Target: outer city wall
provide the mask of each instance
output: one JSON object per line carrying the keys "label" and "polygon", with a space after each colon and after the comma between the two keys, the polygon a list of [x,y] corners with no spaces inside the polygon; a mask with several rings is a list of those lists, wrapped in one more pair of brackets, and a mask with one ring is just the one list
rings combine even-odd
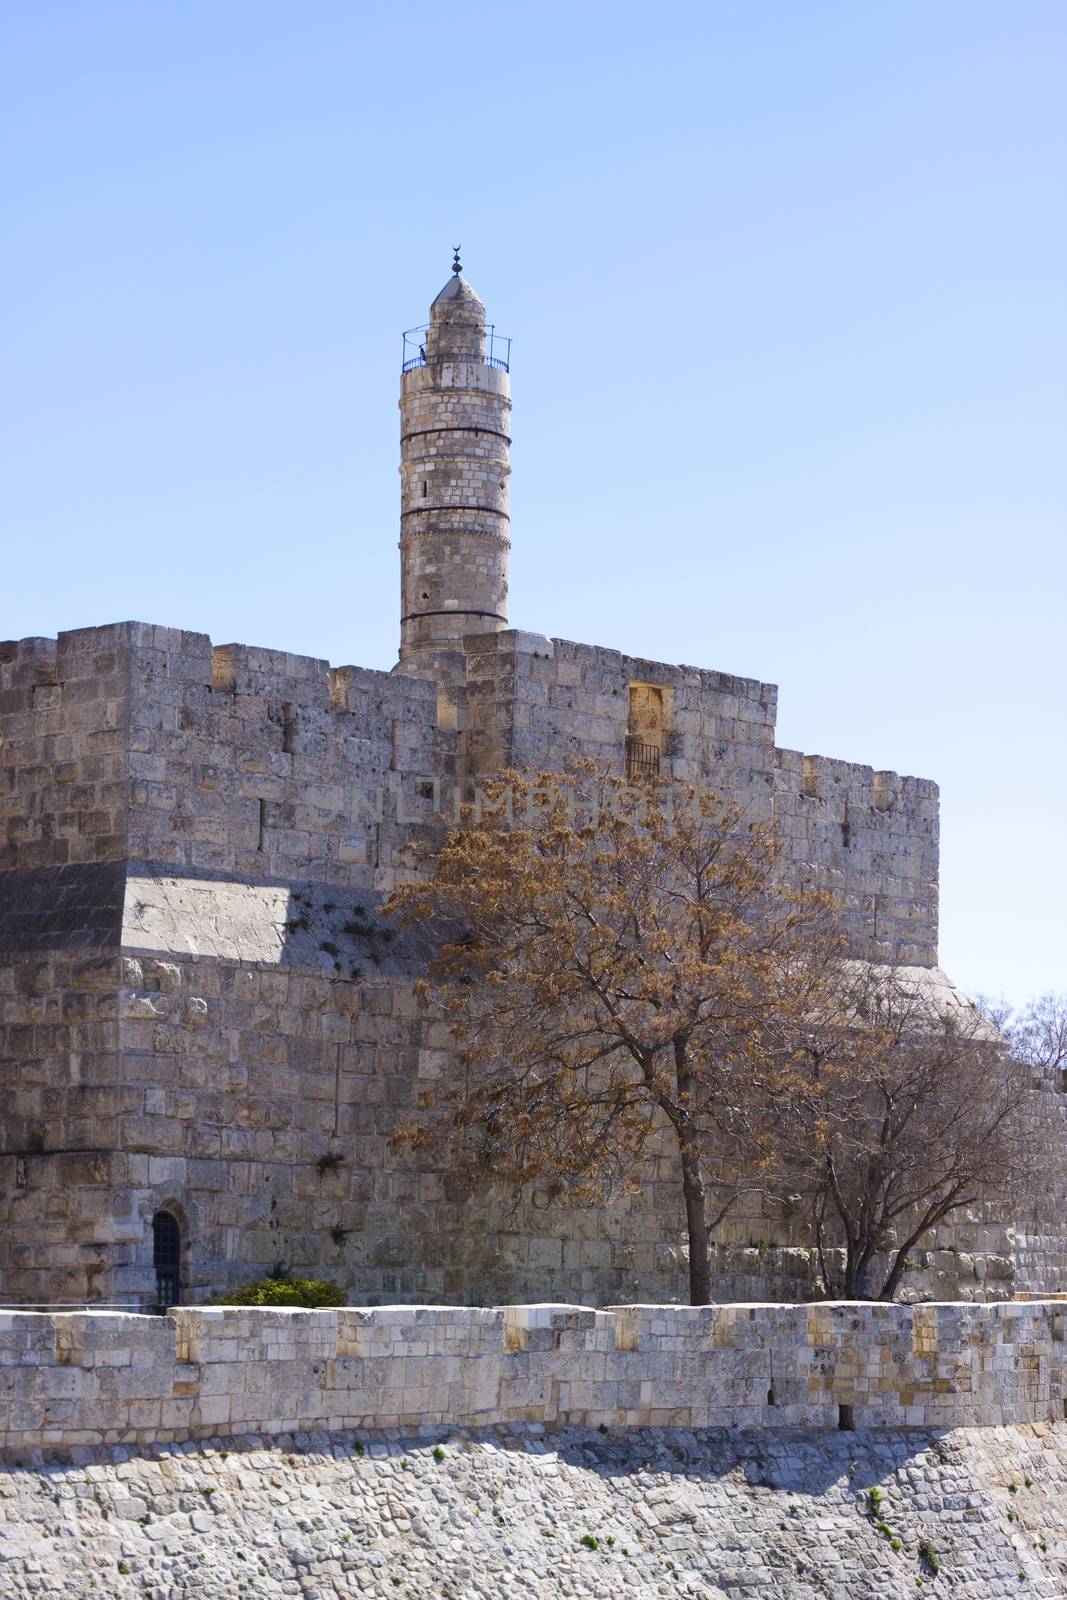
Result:
{"label": "outer city wall", "polygon": [[514,1422],[619,1426],[836,1428],[842,1426],[953,1427],[1048,1421],[1064,1418],[1066,1305],[1048,1302],[977,1305],[938,1303],[912,1306],[842,1302],[804,1305],[632,1306],[602,1310],[550,1304],[496,1308],[392,1307],[314,1311],[179,1308],[162,1318],[98,1313],[0,1313],[0,1444],[11,1449],[121,1443],[149,1444],[196,1437]]}

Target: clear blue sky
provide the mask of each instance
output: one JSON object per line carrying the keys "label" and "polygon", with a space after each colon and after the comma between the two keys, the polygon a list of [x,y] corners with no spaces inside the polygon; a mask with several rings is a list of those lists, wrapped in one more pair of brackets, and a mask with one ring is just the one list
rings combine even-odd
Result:
{"label": "clear blue sky", "polygon": [[134,617],[384,669],[395,661],[398,626],[397,394],[402,328],[422,321],[461,240],[466,271],[498,325],[513,335],[512,624],[779,682],[781,744],[939,779],[943,803],[943,964],[965,986],[1019,998],[1067,983],[1064,672],[1067,203],[1067,9],[1061,0],[896,0],[878,5],[800,0],[525,6],[254,2],[76,5],[37,0],[0,11],[0,156],[5,242],[0,264],[0,525],[3,541],[1,636],[20,636]]}

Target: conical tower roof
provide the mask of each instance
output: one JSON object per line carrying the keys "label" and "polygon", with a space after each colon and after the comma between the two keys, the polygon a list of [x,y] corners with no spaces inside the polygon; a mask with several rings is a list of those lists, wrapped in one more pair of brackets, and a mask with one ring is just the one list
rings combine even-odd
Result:
{"label": "conical tower roof", "polygon": [[459,253],[460,246],[455,246],[453,256],[452,275],[434,300],[431,307],[431,321],[437,315],[446,314],[455,320],[484,321],[485,308],[483,303],[468,281],[462,275],[462,266]]}
{"label": "conical tower roof", "polygon": [[432,303],[425,347],[426,359],[432,363],[447,360],[482,361],[485,355],[486,313],[484,304],[462,274],[459,254],[456,246],[453,263],[453,275]]}
{"label": "conical tower roof", "polygon": [[457,273],[451,277],[433,301],[434,306],[447,302],[462,301],[469,301],[484,311],[484,304],[466,278]]}

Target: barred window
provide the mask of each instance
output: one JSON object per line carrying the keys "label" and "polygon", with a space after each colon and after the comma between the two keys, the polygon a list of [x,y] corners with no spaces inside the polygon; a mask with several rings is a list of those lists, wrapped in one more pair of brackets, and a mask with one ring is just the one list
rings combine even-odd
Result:
{"label": "barred window", "polygon": [[169,1211],[161,1210],[155,1214],[152,1224],[153,1234],[153,1261],[156,1277],[157,1303],[160,1310],[180,1303],[181,1275],[181,1230],[177,1220]]}

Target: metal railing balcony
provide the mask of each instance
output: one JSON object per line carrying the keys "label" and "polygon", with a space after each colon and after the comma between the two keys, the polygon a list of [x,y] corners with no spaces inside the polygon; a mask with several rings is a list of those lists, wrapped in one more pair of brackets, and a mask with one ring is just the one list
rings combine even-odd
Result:
{"label": "metal railing balcony", "polygon": [[425,350],[425,336],[430,328],[428,324],[406,330],[403,335],[403,358],[402,373],[430,364],[461,364],[466,363],[486,365],[504,371],[510,371],[510,353],[512,341],[510,337],[496,334],[494,324],[486,327],[486,354],[480,358],[456,356],[427,357]]}

